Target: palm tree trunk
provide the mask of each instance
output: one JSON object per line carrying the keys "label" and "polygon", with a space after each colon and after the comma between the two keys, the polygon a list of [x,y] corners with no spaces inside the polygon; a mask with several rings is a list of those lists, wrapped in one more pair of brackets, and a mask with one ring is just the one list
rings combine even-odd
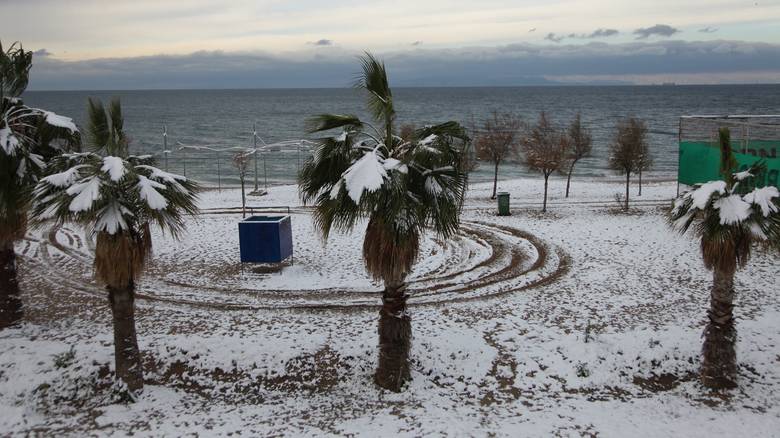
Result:
{"label": "palm tree trunk", "polygon": [[624,210],[627,211],[629,210],[629,192],[630,176],[630,172],[626,172],[626,184],[625,197]]}
{"label": "palm tree trunk", "polygon": [[134,313],[134,283],[132,282],[124,288],[107,287],[113,318],[116,377],[124,381],[130,391],[135,391],[143,388],[143,377],[141,355],[138,347]]}
{"label": "palm tree trunk", "polygon": [[573,161],[570,166],[570,168],[568,172],[565,196],[567,198],[569,197],[570,187],[570,183],[571,177],[576,161]]}
{"label": "palm tree trunk", "polygon": [[736,387],[737,364],[736,359],[736,329],[733,314],[733,302],[735,293],[733,286],[735,268],[724,270],[716,267],[713,271],[713,284],[711,290],[710,308],[708,312],[708,323],[703,334],[704,340],[702,351],[701,380],[705,386],[716,389]]}
{"label": "palm tree trunk", "polygon": [[23,313],[19,287],[17,277],[16,255],[14,249],[13,242],[5,242],[0,249],[0,329],[11,326],[21,320]]}
{"label": "palm tree trunk", "polygon": [[497,182],[499,166],[499,162],[497,161],[495,162],[494,173],[494,181],[493,190],[492,194],[491,199],[495,199],[497,194]]}
{"label": "palm tree trunk", "polygon": [[547,197],[548,185],[548,181],[549,175],[545,173],[544,176],[544,190],[543,207],[542,212],[546,212]]}
{"label": "palm tree trunk", "polygon": [[406,286],[402,280],[397,282],[386,282],[382,297],[383,303],[379,313],[378,331],[379,335],[379,358],[378,365],[375,375],[375,381],[378,386],[399,393],[405,382],[411,379],[408,360],[411,343],[411,318],[406,309],[407,296],[405,292]]}

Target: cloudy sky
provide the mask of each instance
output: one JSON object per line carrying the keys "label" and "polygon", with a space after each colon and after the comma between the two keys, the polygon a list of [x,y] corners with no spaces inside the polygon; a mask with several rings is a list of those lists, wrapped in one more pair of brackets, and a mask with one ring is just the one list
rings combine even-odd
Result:
{"label": "cloudy sky", "polygon": [[336,87],[349,85],[357,66],[355,56],[367,49],[385,58],[394,85],[429,86],[514,85],[572,83],[731,83],[780,82],[780,0],[739,1],[735,0],[578,0],[480,0],[313,1],[257,0],[253,1],[157,0],[107,1],[79,0],[0,0],[0,37],[4,45],[17,40],[36,53],[30,89],[246,88],[251,87]]}

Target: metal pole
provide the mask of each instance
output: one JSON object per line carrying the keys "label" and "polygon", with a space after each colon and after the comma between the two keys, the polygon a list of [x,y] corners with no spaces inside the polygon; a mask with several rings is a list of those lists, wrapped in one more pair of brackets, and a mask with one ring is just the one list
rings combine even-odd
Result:
{"label": "metal pole", "polygon": [[680,148],[679,150],[682,140],[682,125],[683,127],[682,116],[678,120],[678,152],[677,156],[678,160],[677,162],[678,170],[677,181],[677,185],[676,189],[677,193],[676,197],[679,197],[680,193]]}
{"label": "metal pole", "polygon": [[186,148],[183,153],[183,164],[184,168],[183,169],[183,173],[186,178],[187,175],[187,164],[186,157],[187,159],[186,152]]}
{"label": "metal pole", "polygon": [[264,181],[264,187],[266,192],[268,191],[267,174],[266,161],[266,157],[264,153],[263,155],[263,161]]}
{"label": "metal pole", "polygon": [[297,147],[297,173],[300,173],[300,144],[298,144]]}
{"label": "metal pole", "polygon": [[218,191],[222,192],[221,191],[221,178],[220,159],[220,155],[218,151],[217,153],[217,163],[218,183]]}
{"label": "metal pole", "polygon": [[163,139],[164,147],[163,153],[164,155],[165,170],[167,173],[168,169],[168,157],[167,136],[167,125],[164,125]]}
{"label": "metal pole", "polygon": [[258,166],[257,147],[257,143],[256,122],[253,125],[253,132],[254,154],[254,190],[257,191],[258,189]]}

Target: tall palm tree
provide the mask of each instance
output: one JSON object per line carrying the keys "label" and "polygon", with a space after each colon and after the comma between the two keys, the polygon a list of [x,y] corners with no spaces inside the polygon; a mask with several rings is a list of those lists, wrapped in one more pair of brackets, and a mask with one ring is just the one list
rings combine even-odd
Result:
{"label": "tall palm tree", "polygon": [[177,237],[184,229],[184,214],[196,214],[196,183],[184,177],[162,171],[154,166],[154,159],[149,156],[128,155],[128,141],[123,129],[123,119],[119,100],[113,100],[106,111],[101,103],[90,99],[88,105],[87,143],[93,152],[64,154],[53,159],[48,168],[48,175],[40,180],[34,191],[33,216],[40,221],[52,220],[59,224],[70,221],[81,224],[91,230],[96,239],[94,267],[96,278],[106,285],[113,318],[116,376],[123,381],[131,392],[143,388],[142,362],[137,342],[134,314],[135,283],[143,270],[152,246],[150,227],[155,225]]}
{"label": "tall palm tree", "polygon": [[375,378],[377,385],[398,392],[410,377],[408,358],[411,342],[411,318],[406,306],[407,298],[405,280],[417,258],[422,234],[427,228],[446,238],[457,230],[467,178],[460,143],[464,148],[468,139],[463,128],[455,121],[417,129],[406,141],[395,134],[395,107],[384,64],[368,53],[362,59],[362,73],[355,86],[366,93],[369,111],[376,122],[376,126],[353,115],[323,114],[308,120],[311,133],[340,128],[341,133],[321,140],[312,157],[305,162],[299,173],[299,190],[303,202],[315,204],[314,222],[326,239],[332,229],[351,230],[363,219],[368,220],[363,246],[363,258],[368,272],[373,278],[384,282],[378,328],[379,338],[379,360]]}
{"label": "tall palm tree", "polygon": [[13,243],[24,237],[27,227],[27,216],[31,192],[46,162],[63,147],[68,147],[78,142],[78,131],[70,119],[42,110],[25,106],[20,97],[26,88],[32,61],[32,52],[24,51],[21,45],[13,44],[5,52],[0,42],[0,330],[19,321],[23,314],[17,275],[16,256]]}
{"label": "tall palm tree", "polygon": [[745,266],[750,257],[753,245],[760,242],[780,250],[780,193],[777,188],[771,186],[750,190],[751,179],[760,175],[766,168],[761,162],[744,172],[734,173],[736,162],[732,153],[728,128],[720,130],[721,166],[723,180],[710,182],[696,186],[693,190],[684,193],[675,201],[670,218],[672,225],[682,233],[691,230],[700,240],[700,247],[705,266],[713,272],[713,281],[710,291],[710,304],[702,351],[701,380],[706,386],[714,388],[727,388],[736,386],[737,363],[735,346],[736,340],[736,330],[733,312],[734,290],[734,276],[737,269]]}

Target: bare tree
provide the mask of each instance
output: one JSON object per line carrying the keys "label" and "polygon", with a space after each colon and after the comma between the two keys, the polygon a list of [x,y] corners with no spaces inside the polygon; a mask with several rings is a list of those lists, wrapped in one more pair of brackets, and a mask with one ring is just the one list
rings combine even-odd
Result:
{"label": "bare tree", "polygon": [[254,152],[238,152],[233,156],[232,161],[233,166],[237,169],[241,185],[242,205],[242,217],[246,218],[246,207],[245,184],[245,180],[248,173],[248,168],[250,160],[250,155]]}
{"label": "bare tree", "polygon": [[548,185],[549,176],[554,172],[559,171],[566,165],[568,153],[570,148],[567,132],[557,130],[549,121],[545,113],[541,111],[538,123],[529,129],[528,134],[522,143],[525,164],[532,170],[542,173],[544,177],[544,198],[542,211],[546,212]]}
{"label": "bare tree", "polygon": [[499,165],[506,159],[517,155],[519,144],[518,140],[521,121],[518,116],[511,114],[500,114],[494,110],[491,117],[484,121],[482,128],[479,132],[474,143],[476,156],[478,159],[489,161],[494,165],[494,183],[491,199],[495,199],[496,195]]}
{"label": "bare tree", "polygon": [[565,197],[569,198],[571,177],[576,163],[581,159],[590,156],[592,149],[592,137],[590,132],[582,126],[580,113],[578,113],[570,125],[568,129],[569,142],[570,146],[567,157],[569,163],[567,175],[567,179]]}
{"label": "bare tree", "polygon": [[399,136],[405,141],[412,141],[416,128],[414,124],[403,124],[400,129]]}
{"label": "bare tree", "polygon": [[609,168],[621,174],[626,175],[626,185],[624,211],[628,211],[629,207],[629,189],[631,173],[638,171],[643,153],[647,151],[646,141],[647,127],[643,120],[635,118],[629,118],[619,122],[615,136],[610,146]]}

